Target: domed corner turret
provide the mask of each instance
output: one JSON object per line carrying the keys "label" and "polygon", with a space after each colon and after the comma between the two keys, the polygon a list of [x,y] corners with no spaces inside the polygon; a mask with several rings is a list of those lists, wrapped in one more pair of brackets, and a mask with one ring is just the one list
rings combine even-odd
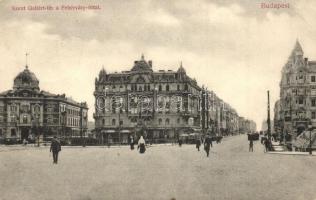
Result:
{"label": "domed corner turret", "polygon": [[294,47],[288,59],[289,62],[295,62],[296,59],[297,61],[297,57],[303,57],[304,53],[301,45],[298,40],[299,39],[297,39]]}
{"label": "domed corner turret", "polygon": [[34,73],[29,70],[27,65],[26,65],[24,70],[21,72],[15,77],[14,82],[13,89],[16,90],[33,90],[38,91],[40,90],[39,85],[39,81]]}
{"label": "domed corner turret", "polygon": [[295,46],[293,50],[294,55],[297,56],[303,56],[304,53],[302,48],[298,40],[297,38]]}
{"label": "domed corner turret", "polygon": [[[99,73],[98,81],[102,81],[106,80],[106,77],[107,73],[103,65],[102,68]],[[96,80],[97,82],[97,79]]]}
{"label": "domed corner turret", "polygon": [[146,72],[153,72],[152,67],[152,62],[151,60],[147,62],[145,59],[144,55],[142,53],[141,58],[142,59],[134,61],[134,65],[131,70],[131,71]]}
{"label": "domed corner turret", "polygon": [[182,60],[180,63],[180,67],[178,68],[177,73],[181,73],[186,74],[186,72],[184,68],[183,69]]}

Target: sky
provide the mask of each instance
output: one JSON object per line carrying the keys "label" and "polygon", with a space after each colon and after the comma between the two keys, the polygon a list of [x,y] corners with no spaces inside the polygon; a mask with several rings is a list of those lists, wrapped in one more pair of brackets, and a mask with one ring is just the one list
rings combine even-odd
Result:
{"label": "sky", "polygon": [[[272,111],[275,102],[279,97],[279,84],[281,76],[281,70],[298,39],[304,49],[304,56],[316,61],[316,1],[294,0],[275,1],[265,0],[179,0],[175,1],[165,0],[137,0],[129,1],[117,0],[113,1],[107,0],[102,1],[48,0],[44,1],[28,0],[13,1],[0,0],[0,91],[12,89],[14,77],[23,70],[26,62],[25,53],[29,52],[28,61],[29,69],[34,72],[39,80],[41,89],[58,94],[65,94],[78,101],[87,101],[89,108],[89,119],[93,122],[94,102],[94,81],[103,65],[108,73],[130,70],[135,60],[139,60],[142,52],[147,60],[153,60],[153,70],[177,70],[181,61],[188,75],[215,92],[219,97],[236,109],[239,115],[255,121],[259,130],[263,120],[267,119],[267,90],[270,91]],[[100,9],[96,10],[74,11],[54,9],[63,5],[76,6],[98,5]],[[271,8],[261,9],[261,3],[286,3],[290,8],[275,9]],[[27,10],[28,6],[52,6],[54,10]],[[26,10],[13,10],[13,7],[24,7]],[[273,119],[273,110],[270,115]]]}

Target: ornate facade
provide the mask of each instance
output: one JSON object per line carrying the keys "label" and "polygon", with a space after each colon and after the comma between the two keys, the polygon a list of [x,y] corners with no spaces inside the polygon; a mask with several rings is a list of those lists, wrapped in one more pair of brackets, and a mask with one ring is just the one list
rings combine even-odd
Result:
{"label": "ornate facade", "polygon": [[282,70],[282,76],[280,84],[280,104],[278,109],[279,113],[275,121],[279,121],[277,129],[281,130],[282,133],[292,135],[292,139],[296,138],[299,135],[311,125],[316,128],[316,61],[309,61],[308,58],[304,58],[304,53],[301,46],[299,42],[297,41],[294,48],[291,53],[287,61]]}
{"label": "ornate facade", "polygon": [[121,73],[113,73],[109,74],[103,69],[100,71],[99,76],[95,81],[95,93],[96,105],[94,117],[96,126],[96,130],[99,136],[106,140],[110,138],[115,142],[127,142],[129,134],[135,134],[141,132],[148,138],[155,140],[162,138],[174,138],[175,136],[193,129],[200,129],[200,93],[201,89],[195,80],[187,76],[186,72],[181,65],[177,71],[167,70],[168,71],[161,70],[154,72],[152,68],[152,61],[146,61],[142,55],[141,60],[135,61],[134,65],[130,71],[124,71]]}
{"label": "ornate facade", "polygon": [[15,140],[20,141],[24,139],[30,139],[39,136],[43,137],[44,139],[49,138],[55,135],[66,137],[80,136],[86,132],[88,119],[87,114],[88,108],[86,103],[78,103],[69,98],[66,98],[65,94],[59,95],[53,94],[39,89],[39,81],[33,72],[30,71],[27,65],[24,70],[15,77],[14,82],[13,89],[0,93],[0,137],[5,140]]}
{"label": "ornate facade", "polygon": [[130,134],[135,135],[144,134],[147,139],[157,142],[161,139],[174,139],[184,133],[190,133],[198,131],[204,132],[209,131],[213,133],[221,134],[235,132],[239,132],[239,118],[237,112],[226,103],[219,99],[214,92],[210,91],[203,87],[199,87],[195,79],[190,78],[181,64],[177,71],[166,70],[153,71],[152,65],[152,61],[146,61],[143,55],[140,60],[136,61],[130,71],[124,71],[120,73],[107,73],[103,67],[95,81],[95,111],[94,116],[97,136],[105,142],[109,141],[126,143]]}

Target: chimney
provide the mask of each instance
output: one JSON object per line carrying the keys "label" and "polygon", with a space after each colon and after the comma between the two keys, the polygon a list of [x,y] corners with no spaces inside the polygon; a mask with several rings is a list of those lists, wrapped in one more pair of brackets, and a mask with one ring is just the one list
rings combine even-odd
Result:
{"label": "chimney", "polygon": [[150,68],[152,68],[152,60],[150,60],[148,61]]}

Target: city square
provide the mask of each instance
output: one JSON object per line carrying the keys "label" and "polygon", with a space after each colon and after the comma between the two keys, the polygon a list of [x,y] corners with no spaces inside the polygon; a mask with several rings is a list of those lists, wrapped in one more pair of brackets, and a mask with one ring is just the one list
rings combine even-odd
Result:
{"label": "city square", "polygon": [[0,0],[0,200],[199,200],[316,200],[316,25],[316,1],[294,0],[273,1],[233,0],[179,0],[175,1],[155,0],[101,0],[88,1],[80,0]]}
{"label": "city square", "polygon": [[5,200],[14,199],[76,199],[80,200],[97,199],[208,199],[236,199],[245,200],[250,199],[311,200],[316,199],[315,188],[316,175],[313,170],[316,163],[315,156],[270,154],[263,151],[263,147],[258,140],[254,145],[254,152],[248,152],[248,143],[246,135],[239,135],[224,138],[221,144],[213,144],[209,158],[202,149],[198,152],[194,145],[184,145],[180,146],[173,144],[155,145],[147,147],[145,154],[139,154],[136,150],[132,151],[126,146],[100,147],[62,147],[58,165],[52,165],[52,158],[49,154],[49,147],[26,147],[18,146],[12,147],[0,146],[0,176],[1,182],[0,189],[1,199]]}

